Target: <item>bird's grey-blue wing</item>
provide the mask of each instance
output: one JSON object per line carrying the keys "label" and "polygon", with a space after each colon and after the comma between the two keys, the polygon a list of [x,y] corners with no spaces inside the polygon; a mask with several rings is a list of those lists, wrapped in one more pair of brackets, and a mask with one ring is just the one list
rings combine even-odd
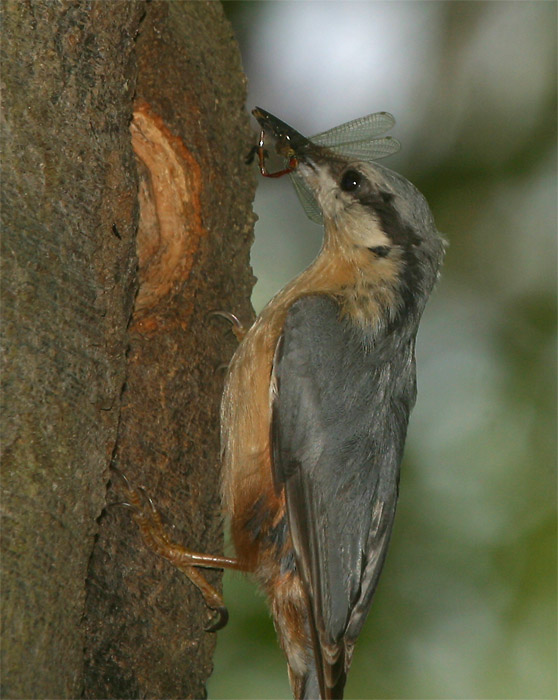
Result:
{"label": "bird's grey-blue wing", "polygon": [[299,571],[307,588],[316,661],[328,686],[342,688],[353,644],[365,619],[383,562],[394,516],[399,472],[409,413],[415,399],[415,383],[413,341],[391,352],[385,346],[386,340],[377,342],[346,320],[340,320],[338,303],[324,294],[300,298],[289,310],[275,356],[274,367],[275,393],[272,412],[272,436],[274,476],[278,487],[284,487],[289,525]]}

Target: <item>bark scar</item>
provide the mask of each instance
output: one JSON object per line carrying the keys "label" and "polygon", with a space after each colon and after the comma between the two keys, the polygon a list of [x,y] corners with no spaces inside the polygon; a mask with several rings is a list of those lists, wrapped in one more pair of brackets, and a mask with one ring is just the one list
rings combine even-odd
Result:
{"label": "bark scar", "polygon": [[156,308],[161,299],[182,287],[188,278],[202,238],[207,232],[203,225],[201,210],[201,190],[202,182],[200,166],[180,137],[171,132],[160,116],[155,114],[147,102],[138,102],[135,106],[130,127],[133,149],[139,161],[140,182],[138,195],[140,210],[137,244],[139,271],[139,288],[133,316],[133,326],[141,326],[142,331],[155,330],[158,325]]}

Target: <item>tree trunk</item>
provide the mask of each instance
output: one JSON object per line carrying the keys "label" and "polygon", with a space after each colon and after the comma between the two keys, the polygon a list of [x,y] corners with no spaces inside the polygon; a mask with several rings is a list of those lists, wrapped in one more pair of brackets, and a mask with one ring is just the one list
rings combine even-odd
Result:
{"label": "tree trunk", "polygon": [[189,581],[145,548],[127,510],[104,506],[123,497],[117,480],[107,494],[112,459],[136,486],[142,483],[174,527],[173,538],[196,550],[218,552],[223,548],[218,492],[218,407],[223,378],[217,367],[228,360],[236,344],[226,324],[205,318],[210,309],[233,310],[248,319],[252,278],[248,265],[253,219],[250,207],[255,179],[243,161],[251,145],[238,50],[219,3],[21,1],[3,2],[3,71],[2,278],[3,324],[2,673],[3,697],[202,697],[216,638],[202,631],[209,617],[199,594]]}

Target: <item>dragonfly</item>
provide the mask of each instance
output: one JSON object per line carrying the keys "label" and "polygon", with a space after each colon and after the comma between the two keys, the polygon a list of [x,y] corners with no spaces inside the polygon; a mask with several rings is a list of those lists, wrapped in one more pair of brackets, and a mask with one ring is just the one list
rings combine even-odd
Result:
{"label": "dragonfly", "polygon": [[[308,218],[319,225],[323,223],[320,207],[307,184],[297,172],[297,164],[296,151],[309,142],[325,148],[345,158],[364,161],[374,161],[396,153],[401,148],[400,143],[396,138],[382,135],[391,130],[395,124],[395,118],[388,112],[376,112],[347,122],[307,139],[291,127],[261,108],[256,107],[252,112],[262,128],[258,145],[254,150],[258,153],[261,174],[267,177],[278,177],[289,174],[298,197]],[[287,166],[281,171],[269,173],[264,163],[267,153],[264,148],[265,130],[271,131],[276,140],[276,150],[288,160]]]}

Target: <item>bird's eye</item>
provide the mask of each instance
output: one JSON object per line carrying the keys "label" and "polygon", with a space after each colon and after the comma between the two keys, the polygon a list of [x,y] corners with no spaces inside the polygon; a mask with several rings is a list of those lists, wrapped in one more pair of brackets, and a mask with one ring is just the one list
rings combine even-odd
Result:
{"label": "bird's eye", "polygon": [[358,189],[362,181],[362,175],[358,172],[354,170],[347,170],[342,177],[340,184],[341,190],[348,192],[352,192]]}

